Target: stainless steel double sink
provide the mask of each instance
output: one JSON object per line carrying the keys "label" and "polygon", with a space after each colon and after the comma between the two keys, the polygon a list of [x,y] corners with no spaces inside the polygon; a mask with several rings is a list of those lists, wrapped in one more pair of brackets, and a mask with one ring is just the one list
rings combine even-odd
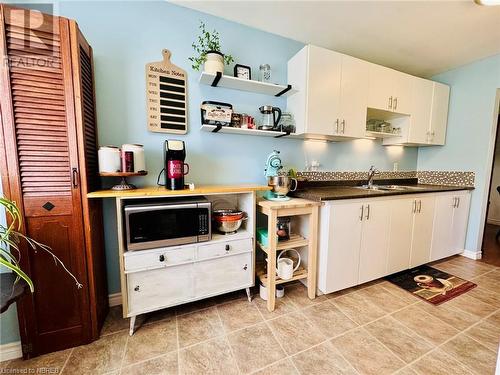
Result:
{"label": "stainless steel double sink", "polygon": [[372,191],[416,191],[424,189],[422,187],[406,185],[364,185],[360,186],[357,186],[354,188]]}

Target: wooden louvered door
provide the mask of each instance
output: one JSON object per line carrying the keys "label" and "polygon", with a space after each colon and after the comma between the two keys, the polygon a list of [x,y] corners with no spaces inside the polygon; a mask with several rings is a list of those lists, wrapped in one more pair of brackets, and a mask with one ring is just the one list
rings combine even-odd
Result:
{"label": "wooden louvered door", "polygon": [[25,247],[22,252],[22,265],[35,283],[35,293],[22,299],[18,304],[23,351],[25,358],[89,342],[92,336],[89,329],[91,321],[88,311],[89,299],[89,283],[87,278],[80,181],[80,171],[76,125],[69,31],[69,22],[65,19],[14,8],[2,5],[2,15],[0,31],[0,54],[5,62],[7,55],[9,64],[3,64],[0,78],[2,93],[0,101],[7,176],[1,175],[4,186],[8,183],[8,192],[11,198],[20,204],[25,218],[24,229],[27,235],[51,247],[53,252],[59,257],[85,287],[77,289],[74,281],[43,251],[35,252]]}
{"label": "wooden louvered door", "polygon": [[[88,193],[101,188],[98,166],[98,148],[95,105],[93,63],[92,49],[80,31],[75,21],[69,20],[71,40],[73,75],[73,81],[75,93],[75,102],[76,122],[81,178],[81,190],[83,198]],[[105,258],[103,242],[102,200],[92,199],[82,199],[82,203],[87,256],[88,261],[87,265],[90,288],[90,306],[93,324],[92,328],[94,337],[98,337],[100,328],[108,311],[108,297]]]}

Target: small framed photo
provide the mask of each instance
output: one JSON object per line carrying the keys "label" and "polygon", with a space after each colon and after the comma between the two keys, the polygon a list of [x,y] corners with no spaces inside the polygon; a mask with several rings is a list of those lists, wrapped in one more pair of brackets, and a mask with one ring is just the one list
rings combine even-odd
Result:
{"label": "small framed photo", "polygon": [[238,78],[249,80],[251,80],[251,68],[248,66],[243,65],[239,64],[236,64],[234,67],[234,76]]}

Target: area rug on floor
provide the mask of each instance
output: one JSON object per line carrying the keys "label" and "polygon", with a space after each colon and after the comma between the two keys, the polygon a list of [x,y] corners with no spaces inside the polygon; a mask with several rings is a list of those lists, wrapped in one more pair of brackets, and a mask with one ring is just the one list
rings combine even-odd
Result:
{"label": "area rug on floor", "polygon": [[476,284],[431,267],[424,265],[409,270],[400,272],[386,277],[387,280],[401,288],[426,301],[435,305],[439,305],[468,291],[476,286]]}

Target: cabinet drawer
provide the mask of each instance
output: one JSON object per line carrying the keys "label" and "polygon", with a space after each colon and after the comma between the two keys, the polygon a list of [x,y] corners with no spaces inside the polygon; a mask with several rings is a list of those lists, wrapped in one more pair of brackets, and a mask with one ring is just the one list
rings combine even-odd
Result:
{"label": "cabinet drawer", "polygon": [[195,247],[182,247],[180,248],[168,249],[166,248],[150,250],[145,250],[127,253],[124,255],[125,267],[125,271],[128,272],[136,270],[165,267],[187,262],[194,261]]}
{"label": "cabinet drawer", "polygon": [[241,240],[230,240],[214,244],[204,245],[198,246],[198,250],[197,259],[206,259],[218,257],[220,256],[234,254],[251,251],[253,248],[252,243],[252,239],[243,239]]}
{"label": "cabinet drawer", "polygon": [[188,301],[193,298],[194,294],[193,281],[193,263],[151,270],[129,273],[127,276],[129,314],[135,314],[146,311],[150,311],[158,308],[182,303]]}
{"label": "cabinet drawer", "polygon": [[253,274],[252,252],[248,252],[216,259],[202,261],[194,264],[194,274],[195,284],[194,288],[196,296],[206,296],[252,286]]}

